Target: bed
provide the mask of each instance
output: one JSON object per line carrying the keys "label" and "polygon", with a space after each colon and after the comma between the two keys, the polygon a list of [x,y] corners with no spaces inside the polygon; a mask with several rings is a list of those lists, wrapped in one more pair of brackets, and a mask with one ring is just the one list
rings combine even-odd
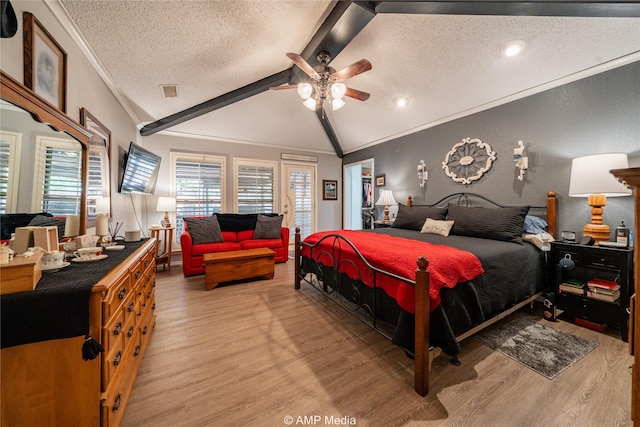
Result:
{"label": "bed", "polygon": [[452,363],[459,364],[460,341],[533,301],[546,291],[547,283],[546,245],[556,234],[557,202],[555,192],[548,192],[545,206],[503,206],[479,195],[468,193],[452,194],[431,205],[412,205],[410,198],[406,205],[400,205],[396,219],[391,227],[359,231],[343,230],[315,233],[302,240],[297,228],[295,242],[295,288],[299,290],[302,283],[310,284],[335,300],[344,308],[390,339],[414,359],[414,389],[423,397],[429,390],[430,350],[440,349],[450,356]]}

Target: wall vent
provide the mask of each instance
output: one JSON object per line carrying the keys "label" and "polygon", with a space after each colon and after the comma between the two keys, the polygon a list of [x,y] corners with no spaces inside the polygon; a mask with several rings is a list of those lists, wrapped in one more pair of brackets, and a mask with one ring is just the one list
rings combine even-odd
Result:
{"label": "wall vent", "polygon": [[163,97],[168,98],[172,98],[177,97],[177,85],[160,85]]}

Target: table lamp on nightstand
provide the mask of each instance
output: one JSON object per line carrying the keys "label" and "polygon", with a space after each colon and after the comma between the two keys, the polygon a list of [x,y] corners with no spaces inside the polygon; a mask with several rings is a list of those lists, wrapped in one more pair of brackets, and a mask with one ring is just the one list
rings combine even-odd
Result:
{"label": "table lamp on nightstand", "polygon": [[176,212],[176,197],[159,197],[158,199],[156,211],[161,212],[165,213],[163,221],[163,227],[167,227],[167,228],[171,227],[171,223],[168,214],[170,212]]}
{"label": "table lamp on nightstand", "polygon": [[397,203],[393,196],[391,190],[381,190],[379,197],[375,204],[379,206],[384,206],[384,217],[383,221],[386,223],[390,222],[389,215],[389,205],[397,205]]}
{"label": "table lamp on nightstand", "polygon": [[603,223],[603,208],[606,204],[606,197],[631,196],[631,191],[619,182],[608,172],[613,169],[623,169],[628,168],[628,162],[627,155],[623,153],[606,153],[575,158],[572,162],[569,192],[570,197],[588,197],[588,203],[591,207],[591,223],[585,225],[583,229],[583,236],[592,236],[596,243],[610,240],[610,227]]}

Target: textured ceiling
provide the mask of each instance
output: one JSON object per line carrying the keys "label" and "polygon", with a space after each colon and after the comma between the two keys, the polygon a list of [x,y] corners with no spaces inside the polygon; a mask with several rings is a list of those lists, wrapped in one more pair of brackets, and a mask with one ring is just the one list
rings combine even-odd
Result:
{"label": "textured ceiling", "polygon": [[[340,69],[364,57],[374,65],[372,70],[347,81],[348,86],[371,93],[371,98],[364,102],[346,98],[347,105],[337,112],[326,112],[345,154],[368,146],[584,76],[596,71],[640,60],[640,18],[607,18],[378,14],[332,62],[333,68]],[[249,84],[290,67],[286,52],[301,52],[334,6],[330,1],[105,1],[61,0],[62,5],[117,89],[129,103],[128,107],[140,126],[160,119]],[[315,114],[302,106],[295,90],[267,91],[170,128],[165,133],[185,135],[207,139],[253,143],[323,153],[335,152]],[[499,50],[505,42],[517,38],[525,40],[527,46],[523,53],[513,58],[502,57]],[[178,98],[163,99],[160,86],[164,84],[178,84]],[[399,96],[409,97],[409,105],[401,110],[392,101]]]}

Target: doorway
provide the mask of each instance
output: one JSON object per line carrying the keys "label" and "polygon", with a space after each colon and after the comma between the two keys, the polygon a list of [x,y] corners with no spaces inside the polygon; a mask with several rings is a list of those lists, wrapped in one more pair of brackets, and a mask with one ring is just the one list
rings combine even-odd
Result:
{"label": "doorway", "polygon": [[284,195],[283,212],[284,216],[283,221],[283,226],[290,228],[290,246],[294,246],[295,228],[299,227],[301,231],[301,240],[316,231],[316,206],[315,202],[316,198],[316,166],[312,165],[292,163],[283,163],[283,180]]}
{"label": "doorway", "polygon": [[368,159],[359,162],[348,164],[343,166],[344,186],[343,221],[345,229],[358,230],[373,228],[373,221],[375,218],[373,171],[374,171],[374,159]]}

